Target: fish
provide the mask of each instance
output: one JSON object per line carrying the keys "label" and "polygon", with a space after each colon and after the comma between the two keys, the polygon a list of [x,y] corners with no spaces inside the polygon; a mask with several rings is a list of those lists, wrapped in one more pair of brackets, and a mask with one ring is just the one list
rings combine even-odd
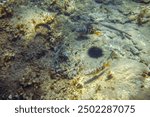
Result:
{"label": "fish", "polygon": [[106,68],[105,70],[104,70],[97,75],[96,75],[93,77],[84,82],[84,84],[88,84],[100,78],[107,70]]}

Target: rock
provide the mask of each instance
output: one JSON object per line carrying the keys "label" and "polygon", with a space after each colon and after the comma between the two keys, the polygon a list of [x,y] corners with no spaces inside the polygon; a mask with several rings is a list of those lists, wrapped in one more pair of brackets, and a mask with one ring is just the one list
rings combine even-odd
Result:
{"label": "rock", "polygon": [[149,2],[150,4],[150,0],[134,0],[135,2],[148,4]]}
{"label": "rock", "polygon": [[49,25],[41,23],[42,24],[38,24],[35,26],[35,30],[38,36],[39,35],[48,36],[48,32],[49,34],[51,29]]}
{"label": "rock", "polygon": [[103,0],[95,0],[95,2],[99,3],[103,3],[105,1]]}
{"label": "rock", "polygon": [[0,18],[9,17],[11,17],[13,13],[13,10],[8,6],[6,6],[0,5]]}

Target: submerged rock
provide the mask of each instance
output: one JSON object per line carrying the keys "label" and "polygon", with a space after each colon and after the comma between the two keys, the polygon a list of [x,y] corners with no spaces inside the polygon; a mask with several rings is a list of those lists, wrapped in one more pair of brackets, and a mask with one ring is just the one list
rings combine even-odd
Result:
{"label": "submerged rock", "polygon": [[149,2],[150,4],[150,0],[134,0],[135,2],[148,4]]}

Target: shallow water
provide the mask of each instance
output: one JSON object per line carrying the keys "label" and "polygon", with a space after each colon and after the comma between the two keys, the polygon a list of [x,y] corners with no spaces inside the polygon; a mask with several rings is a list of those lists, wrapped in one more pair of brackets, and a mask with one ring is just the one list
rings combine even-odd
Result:
{"label": "shallow water", "polygon": [[0,80],[0,99],[78,99],[92,99],[96,100],[101,99],[150,99],[150,36],[150,4],[149,0],[84,0],[21,0],[0,0]]}

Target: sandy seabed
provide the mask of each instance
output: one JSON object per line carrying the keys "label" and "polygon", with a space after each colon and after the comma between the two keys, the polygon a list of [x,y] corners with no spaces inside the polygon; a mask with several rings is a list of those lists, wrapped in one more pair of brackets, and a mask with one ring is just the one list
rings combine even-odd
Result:
{"label": "sandy seabed", "polygon": [[150,0],[68,0],[0,0],[0,99],[19,100],[24,99],[28,100],[43,99],[68,99],[83,100],[88,99],[99,100],[114,99],[119,100],[150,99]]}

